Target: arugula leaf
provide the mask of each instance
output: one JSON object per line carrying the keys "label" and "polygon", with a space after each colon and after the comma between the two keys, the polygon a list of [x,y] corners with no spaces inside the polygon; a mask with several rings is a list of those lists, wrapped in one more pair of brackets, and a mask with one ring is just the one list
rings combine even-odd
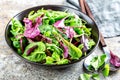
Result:
{"label": "arugula leaf", "polygon": [[102,72],[105,77],[107,77],[109,74],[110,68],[109,64],[106,64],[103,71]]}

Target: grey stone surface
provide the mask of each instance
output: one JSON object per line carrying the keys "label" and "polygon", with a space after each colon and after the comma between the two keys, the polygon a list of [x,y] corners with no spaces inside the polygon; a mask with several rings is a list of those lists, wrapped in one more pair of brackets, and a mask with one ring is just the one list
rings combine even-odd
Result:
{"label": "grey stone surface", "polygon": [[[82,65],[83,61],[80,62],[71,67],[64,69],[59,70],[47,68],[39,66],[34,66],[30,64],[23,61],[17,57],[11,49],[10,49],[5,41],[4,35],[5,29],[6,26],[8,22],[14,15],[23,10],[31,7],[46,4],[62,4],[64,0],[0,0],[0,80],[78,80],[79,75],[82,73],[84,73]],[[120,57],[120,37],[113,37],[115,38],[111,38],[105,39],[109,48],[117,55]],[[120,75],[119,77],[120,71],[120,70],[115,73],[106,78],[105,78],[101,76],[101,80],[120,80]],[[92,55],[99,54],[101,54],[102,53],[100,49],[98,47]]]}

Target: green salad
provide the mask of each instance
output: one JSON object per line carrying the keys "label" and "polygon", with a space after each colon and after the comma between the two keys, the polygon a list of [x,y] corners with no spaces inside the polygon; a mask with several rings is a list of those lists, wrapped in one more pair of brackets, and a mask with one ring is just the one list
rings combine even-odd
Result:
{"label": "green salad", "polygon": [[39,62],[43,64],[47,64],[51,65],[56,64],[58,65],[71,63],[71,62],[79,59],[83,56],[84,56],[95,46],[95,42],[94,41],[91,37],[91,29],[93,28],[89,28],[86,26],[87,22],[80,18],[79,17],[79,16],[74,13],[69,13],[65,11],[64,12],[60,11],[58,11],[39,9],[41,10],[36,11],[32,11],[21,21],[20,21],[16,19],[12,19],[12,23],[10,33],[11,31],[12,36],[11,38],[12,44],[20,56],[30,61],[37,62]]}

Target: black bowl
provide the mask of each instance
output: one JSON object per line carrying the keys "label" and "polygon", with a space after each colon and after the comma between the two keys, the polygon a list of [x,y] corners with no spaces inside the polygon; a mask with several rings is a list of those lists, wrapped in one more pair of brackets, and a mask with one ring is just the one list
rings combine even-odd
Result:
{"label": "black bowl", "polygon": [[51,65],[43,64],[35,62],[32,62],[26,59],[19,55],[13,46],[11,40],[10,41],[11,32],[10,34],[11,23],[11,19],[9,22],[6,27],[5,33],[5,37],[6,41],[10,48],[14,51],[17,56],[23,60],[32,64],[38,65],[51,67],[56,68],[62,68],[70,66],[74,64],[75,63],[79,62],[86,57],[92,53],[98,45],[99,41],[99,32],[98,28],[93,20],[83,13],[73,8],[65,6],[59,5],[42,5],[44,6],[39,6],[30,8],[23,11],[14,16],[13,18],[15,18],[21,21],[23,20],[23,18],[27,16],[29,12],[33,10],[36,11],[39,9],[43,8],[46,9],[51,9],[57,11],[63,11],[68,10],[68,12],[73,12],[77,14],[78,16],[86,21],[87,21],[87,27],[93,28],[92,29],[92,37],[96,43],[96,45],[91,49],[92,50],[88,52],[86,56],[81,57],[80,59],[75,61],[68,64],[58,65]]}

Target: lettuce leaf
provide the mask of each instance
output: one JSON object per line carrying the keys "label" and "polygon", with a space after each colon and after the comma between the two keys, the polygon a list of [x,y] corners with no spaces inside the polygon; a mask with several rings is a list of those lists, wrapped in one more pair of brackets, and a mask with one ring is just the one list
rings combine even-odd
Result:
{"label": "lettuce leaf", "polygon": [[[24,32],[24,28],[22,24],[19,20],[15,19],[12,19],[12,24],[10,32],[11,32],[13,36],[10,38],[12,42],[14,47],[16,48],[18,53],[21,55],[23,50],[22,49],[20,43],[21,41],[20,40],[23,36],[24,38],[23,34]],[[24,41],[24,40],[23,39],[23,41]]]}
{"label": "lettuce leaf", "polygon": [[28,19],[34,21],[35,21],[36,18],[40,16],[43,16],[44,14],[45,13],[41,10],[43,9],[36,11],[38,12],[32,11],[28,14]]}
{"label": "lettuce leaf", "polygon": [[22,24],[19,20],[16,19],[12,19],[12,24],[10,32],[11,32],[13,36],[16,36],[24,33],[24,28]]}
{"label": "lettuce leaf", "polygon": [[22,56],[27,59],[31,61],[38,62],[39,62],[45,59],[46,57],[46,55],[44,51],[45,51],[46,47],[44,43],[42,42],[34,42],[32,43],[31,43],[26,47],[24,52]]}

